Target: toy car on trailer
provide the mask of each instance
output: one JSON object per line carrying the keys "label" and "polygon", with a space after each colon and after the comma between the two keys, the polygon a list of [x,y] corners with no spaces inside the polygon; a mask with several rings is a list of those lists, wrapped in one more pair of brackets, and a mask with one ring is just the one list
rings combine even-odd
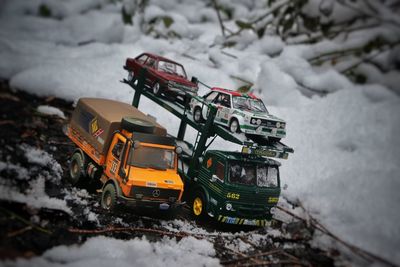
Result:
{"label": "toy car on trailer", "polygon": [[193,117],[196,122],[202,122],[206,119],[208,111],[208,105],[203,105],[203,102],[210,104],[216,105],[218,110],[216,115],[215,122],[228,128],[232,133],[241,132],[247,134],[262,135],[267,136],[274,141],[278,141],[286,136],[286,132],[285,129],[286,125],[285,121],[270,114],[261,99],[252,94],[247,94],[220,88],[211,88],[211,91],[202,97],[198,96],[195,96],[191,99],[190,106]]}
{"label": "toy car on trailer", "polygon": [[[142,94],[178,117],[181,121],[177,137],[177,144],[183,148],[183,152],[180,156],[179,172],[183,179],[185,187],[185,198],[189,200],[192,213],[196,218],[210,216],[221,222],[233,224],[260,225],[266,225],[272,217],[271,212],[278,202],[280,191],[279,162],[265,157],[273,157],[286,159],[293,150],[280,142],[270,140],[263,136],[257,136],[258,144],[250,140],[243,134],[232,133],[214,121],[217,111],[216,106],[205,102],[201,103],[208,107],[208,115],[204,124],[197,123],[188,112],[188,107],[158,97],[151,92],[143,90],[146,70],[139,75],[139,80],[137,84],[124,80],[128,84],[136,91],[134,97],[132,105],[138,106]],[[242,152],[231,152],[216,150],[207,150],[213,139],[207,143],[208,138],[217,136],[243,146]],[[183,141],[187,123],[199,132],[194,145]]]}
{"label": "toy car on trailer", "polygon": [[72,115],[70,123],[67,127],[67,136],[76,144],[77,148],[70,161],[70,179],[73,185],[87,179],[98,179],[103,183],[101,205],[104,209],[111,210],[119,201],[129,205],[144,207],[153,207],[165,210],[170,210],[180,205],[183,192],[183,184],[177,169],[178,161],[174,139],[166,136],[166,130],[152,118],[142,113],[135,108],[128,104],[110,100],[91,98],[81,98],[78,103]]}
{"label": "toy car on trailer", "polygon": [[144,53],[134,58],[128,58],[124,67],[128,72],[128,82],[134,82],[139,74],[141,69],[145,68],[149,71],[146,77],[145,85],[150,88],[155,95],[159,95],[163,94],[176,97],[179,96],[184,98],[187,92],[191,96],[197,95],[198,87],[195,76],[191,81],[188,80],[186,72],[182,65],[169,59],[149,53]]}

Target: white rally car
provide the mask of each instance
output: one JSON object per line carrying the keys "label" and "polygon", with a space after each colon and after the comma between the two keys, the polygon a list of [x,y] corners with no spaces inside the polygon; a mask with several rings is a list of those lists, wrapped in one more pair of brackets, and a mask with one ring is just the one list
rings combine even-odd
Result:
{"label": "white rally car", "polygon": [[252,94],[247,94],[220,88],[212,88],[211,91],[203,96],[194,96],[190,103],[190,107],[194,121],[201,122],[205,120],[208,112],[207,104],[213,104],[218,108],[215,120],[215,122],[224,126],[228,127],[231,132],[236,133],[242,132],[246,134],[263,135],[268,137],[274,141],[278,141],[286,136],[286,125],[285,121],[270,114],[269,113],[261,99]]}

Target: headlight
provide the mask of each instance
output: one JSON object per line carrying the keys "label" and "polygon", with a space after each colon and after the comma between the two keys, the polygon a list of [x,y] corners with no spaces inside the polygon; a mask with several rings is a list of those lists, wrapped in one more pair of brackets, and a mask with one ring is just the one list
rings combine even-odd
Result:
{"label": "headlight", "polygon": [[252,124],[256,124],[257,122],[257,121],[254,117],[251,121]]}
{"label": "headlight", "polygon": [[232,208],[232,204],[231,203],[227,203],[226,206],[226,210],[230,211]]}
{"label": "headlight", "polygon": [[258,119],[257,121],[257,125],[260,125],[262,121],[260,120],[262,119]]}
{"label": "headlight", "polygon": [[279,128],[281,124],[279,123],[281,122],[277,122],[276,125],[277,128]]}
{"label": "headlight", "polygon": [[285,128],[285,123],[281,123],[281,128],[285,129],[283,128]]}

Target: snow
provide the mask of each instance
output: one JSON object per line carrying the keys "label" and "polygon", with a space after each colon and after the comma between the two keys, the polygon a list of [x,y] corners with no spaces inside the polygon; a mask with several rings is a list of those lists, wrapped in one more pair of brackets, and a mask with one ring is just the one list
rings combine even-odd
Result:
{"label": "snow", "polygon": [[44,167],[49,167],[52,172],[53,176],[50,178],[56,181],[60,180],[61,179],[62,169],[60,164],[49,154],[47,152],[40,149],[35,148],[25,144],[21,144],[21,149],[25,151],[25,157],[27,158],[28,162],[37,164]]}
{"label": "snow", "polygon": [[66,118],[63,112],[59,109],[58,108],[46,105],[42,105],[37,107],[37,111],[43,114],[50,115],[58,116],[59,117],[63,119],[67,119]]}
{"label": "snow", "polygon": [[41,208],[46,208],[63,211],[69,214],[73,214],[71,210],[67,205],[66,201],[60,199],[54,198],[47,196],[44,190],[45,184],[45,179],[43,176],[39,175],[36,180],[32,181],[30,184],[31,186],[25,192],[21,193],[18,188],[14,188],[9,186],[0,184],[0,199],[5,200],[12,201],[20,203],[24,203],[31,207],[40,209]]}
{"label": "snow", "polygon": [[215,252],[212,244],[205,240],[198,240],[192,237],[182,238],[179,242],[174,239],[165,238],[158,242],[151,242],[144,238],[135,238],[127,241],[99,236],[101,237],[89,238],[86,242],[79,246],[75,245],[69,247],[65,246],[61,246],[55,247],[47,251],[41,256],[29,260],[19,259],[14,262],[7,261],[6,266],[40,266],[44,267],[49,266],[96,266],[100,267],[105,266],[161,266],[220,266],[218,259],[214,258]]}
{"label": "snow", "polygon": [[[380,35],[395,40],[399,32],[392,33],[391,28],[366,30],[333,40],[304,45],[286,45],[279,37],[267,35],[260,39],[249,30],[235,39],[238,45],[221,50],[219,46],[223,41],[214,10],[201,1],[151,1],[142,18],[147,22],[156,19],[154,29],[162,33],[176,32],[180,36],[166,39],[153,33],[146,35],[141,32],[139,16],[134,16],[134,26],[122,25],[119,6],[103,1],[64,1],[62,5],[54,1],[4,1],[0,14],[0,78],[9,80],[11,87],[39,95],[52,95],[74,101],[83,96],[109,98],[131,103],[133,90],[119,81],[127,75],[122,68],[126,58],[148,51],[169,57],[183,64],[189,76],[195,76],[208,85],[236,89],[244,84],[238,78],[253,83],[254,92],[262,97],[271,113],[287,121],[287,136],[283,142],[294,147],[295,153],[282,163],[280,170],[281,183],[290,185],[282,194],[293,201],[300,200],[307,211],[342,239],[399,264],[400,229],[398,223],[400,216],[398,212],[399,196],[400,122],[399,73],[395,70],[385,73],[371,65],[360,65],[359,69],[368,75],[368,85],[356,85],[340,73],[340,62],[335,66],[312,66],[307,60],[341,48],[353,48]],[[106,265],[118,263],[122,266],[135,264],[148,266],[147,258],[152,257],[151,265],[161,265],[163,259],[172,265],[198,264],[217,265],[211,244],[206,241],[183,239],[179,242],[167,239],[154,244],[142,238],[124,241],[101,237],[90,239],[80,247],[58,247],[31,261],[37,265],[62,264],[63,259],[77,259],[76,265]],[[0,197],[37,206],[51,206],[68,211],[64,201],[47,197],[42,189],[43,177],[37,177],[28,193],[0,186]],[[312,14],[322,9],[328,20],[344,21],[355,14],[341,5],[326,1],[311,1],[304,7]],[[153,116],[173,134],[177,133],[179,121],[143,96],[139,108]],[[260,4],[253,1],[220,1],[232,7],[234,15],[249,19],[263,13]],[[45,152],[32,148],[26,148],[27,159],[36,164],[53,168],[56,178],[61,169]],[[166,228],[201,234],[207,231],[180,220],[164,223]],[[36,17],[38,6],[43,2],[48,4],[57,19]],[[237,150],[237,147],[218,138],[211,147]],[[175,20],[168,28],[161,18],[167,15]],[[18,169],[18,165],[0,163],[0,171],[6,168]],[[186,137],[192,142],[197,134],[189,128]],[[61,115],[49,106],[38,111]],[[398,49],[389,56],[395,65],[399,54]],[[87,217],[94,222],[99,219],[88,211]],[[388,19],[398,21],[388,10],[379,10],[388,13]],[[26,172],[20,168],[18,179],[22,179]],[[17,264],[32,265],[29,261],[19,260]],[[238,242],[234,249],[245,249],[244,245]],[[200,87],[200,96],[208,91],[205,87]],[[329,242],[314,239],[315,244]],[[87,201],[82,196],[74,201]],[[91,8],[99,5],[104,8]]]}

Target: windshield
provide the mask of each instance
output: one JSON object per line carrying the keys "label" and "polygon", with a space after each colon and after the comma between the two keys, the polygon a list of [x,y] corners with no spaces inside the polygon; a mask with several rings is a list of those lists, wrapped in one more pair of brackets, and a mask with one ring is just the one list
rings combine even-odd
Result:
{"label": "windshield", "polygon": [[253,99],[245,97],[234,96],[233,99],[233,104],[234,108],[239,109],[245,110],[249,110],[255,112],[263,112],[268,113],[268,112],[265,106],[261,100],[257,99]]}
{"label": "windshield", "polygon": [[141,146],[137,148],[132,148],[129,156],[129,160],[128,164],[136,167],[157,169],[159,170],[174,169],[175,152],[172,150],[153,147],[145,146]]}
{"label": "windshield", "polygon": [[159,61],[158,64],[158,70],[163,72],[180,76],[186,78],[186,74],[182,66],[171,62],[163,61]]}
{"label": "windshield", "polygon": [[252,185],[256,185],[260,187],[278,187],[278,168],[275,166],[269,166],[261,164],[257,165],[253,163],[236,162],[232,162],[230,166],[229,179],[230,182],[236,184]]}

